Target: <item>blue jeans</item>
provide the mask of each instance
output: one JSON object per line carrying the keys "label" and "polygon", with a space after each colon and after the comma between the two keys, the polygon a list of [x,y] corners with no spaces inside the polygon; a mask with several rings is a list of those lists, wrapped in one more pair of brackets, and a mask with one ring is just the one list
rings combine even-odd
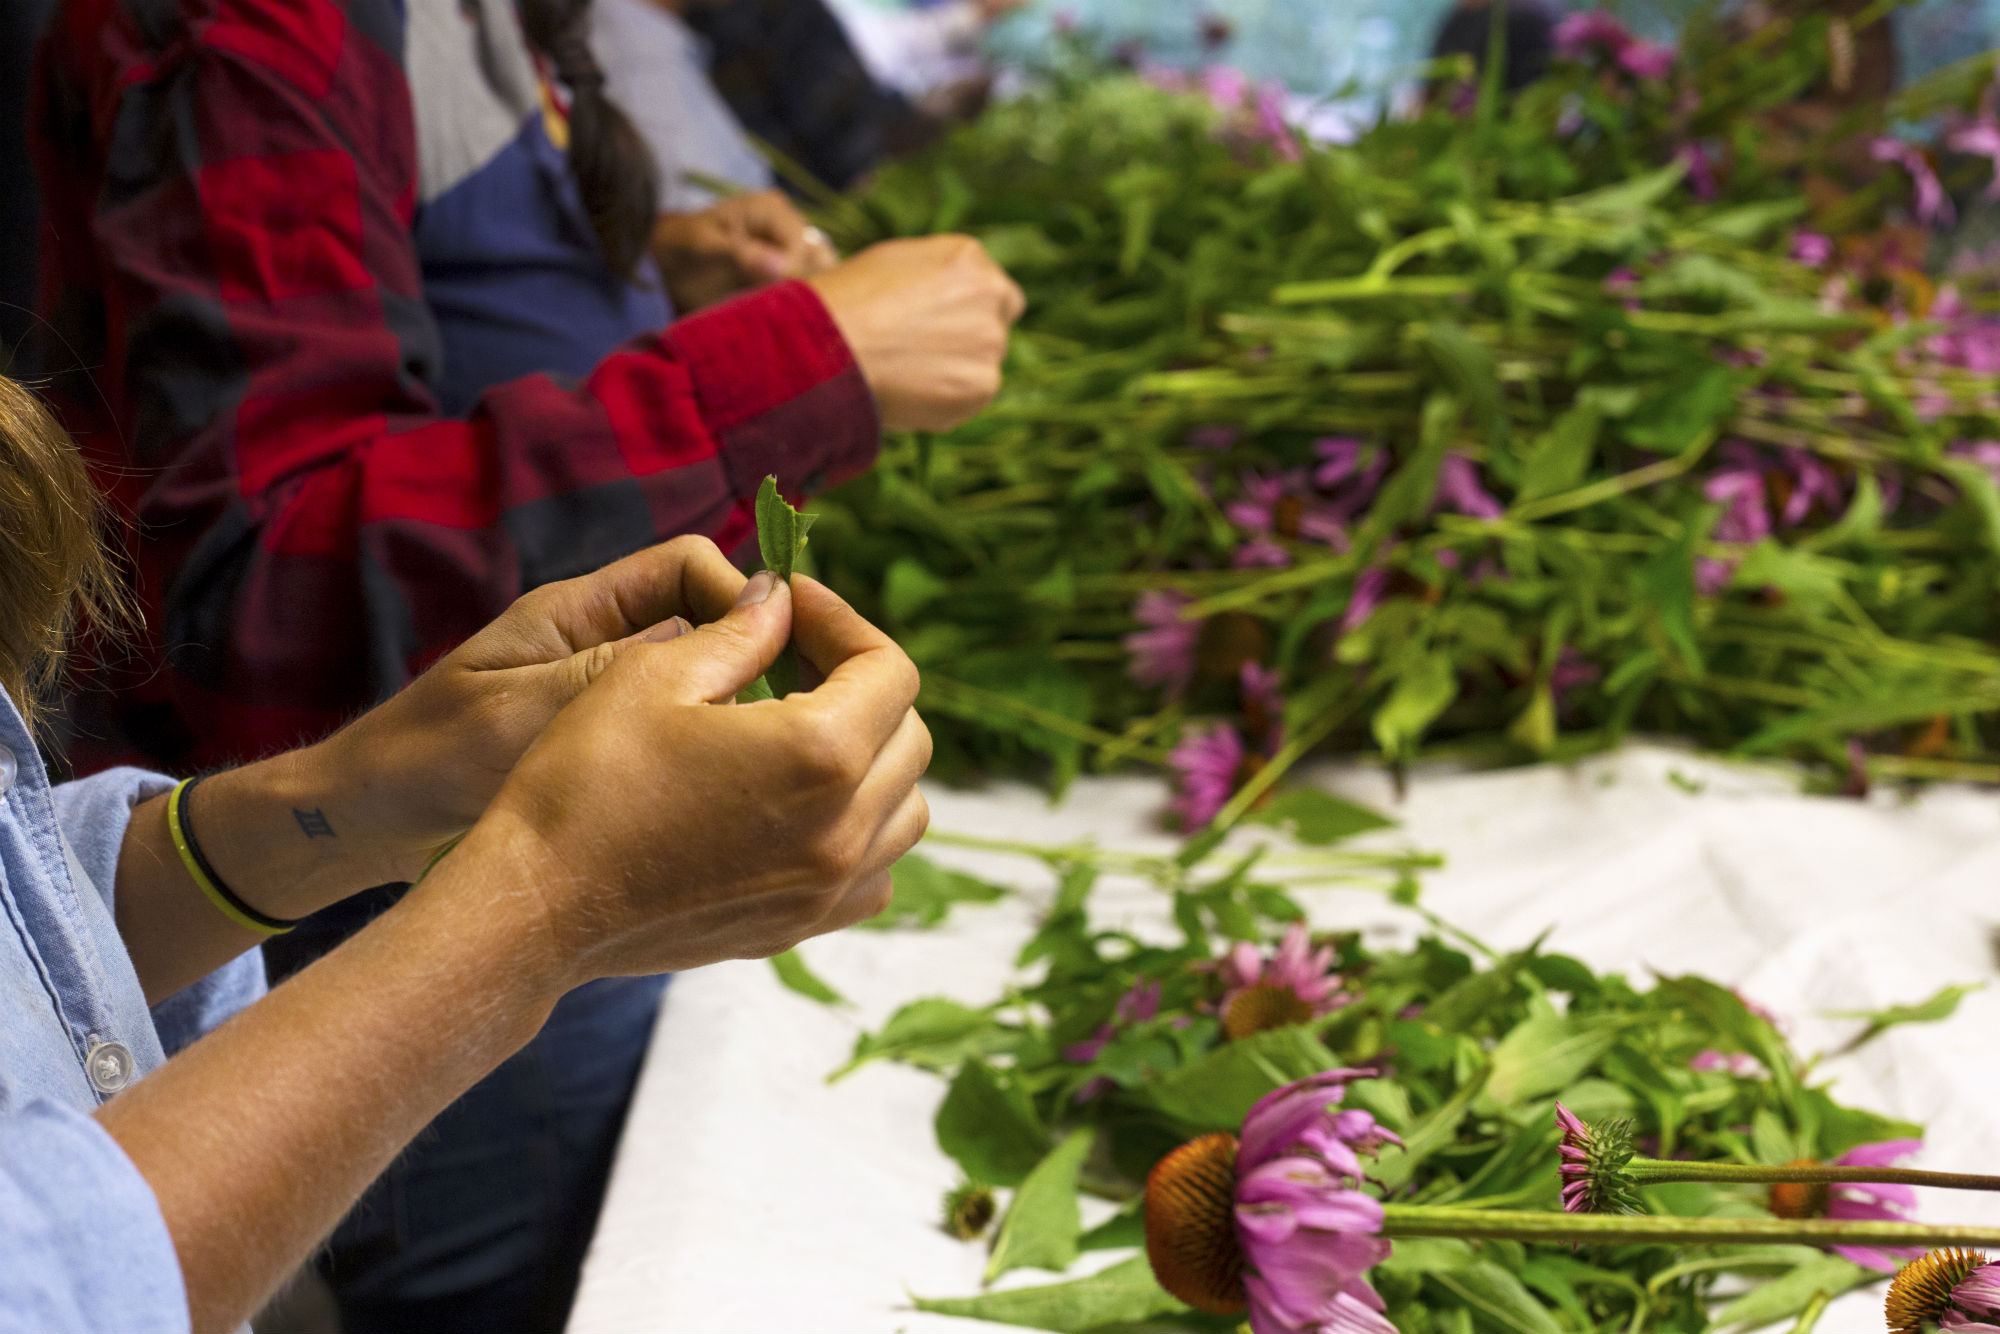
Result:
{"label": "blue jeans", "polygon": [[[605,979],[580,988],[560,1001],[537,1038],[446,1109],[367,1192],[323,1249],[317,1264],[337,1298],[345,1334],[557,1334],[566,1320],[632,1091],[667,978]],[[323,952],[392,900],[384,896],[340,914],[270,960],[274,978]]]}

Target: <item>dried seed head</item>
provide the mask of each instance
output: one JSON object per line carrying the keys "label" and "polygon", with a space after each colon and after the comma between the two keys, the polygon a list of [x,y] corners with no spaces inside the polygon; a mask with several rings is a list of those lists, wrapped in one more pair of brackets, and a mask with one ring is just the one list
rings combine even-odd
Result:
{"label": "dried seed head", "polygon": [[1288,986],[1256,985],[1245,989],[1230,1001],[1221,1016],[1224,1031],[1231,1040],[1239,1040],[1264,1031],[1309,1022],[1315,1015],[1314,1007],[1299,997],[1294,989]]}
{"label": "dried seed head", "polygon": [[1236,1136],[1216,1132],[1184,1144],[1167,1155],[1150,1172],[1145,1189],[1144,1210],[1147,1255],[1156,1278],[1169,1293],[1197,1309],[1217,1314],[1235,1314],[1247,1307],[1243,1278],[1243,1253],[1236,1235],[1234,1211]]}
{"label": "dried seed head", "polygon": [[1929,1253],[1903,1267],[1892,1281],[1884,1302],[1888,1334],[1924,1334],[1938,1325],[1949,1311],[1954,1288],[1976,1269],[1988,1263],[1986,1257],[1980,1253],[1959,1249],[1944,1249]]}
{"label": "dried seed head", "polygon": [[967,1180],[947,1193],[944,1202],[944,1227],[949,1234],[961,1240],[972,1240],[983,1234],[994,1218],[996,1211],[995,1196],[987,1185]]}

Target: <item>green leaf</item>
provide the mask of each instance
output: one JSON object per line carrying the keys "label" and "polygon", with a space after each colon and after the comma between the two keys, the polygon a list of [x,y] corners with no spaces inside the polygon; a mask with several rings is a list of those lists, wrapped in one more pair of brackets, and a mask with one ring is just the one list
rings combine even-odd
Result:
{"label": "green leaf", "polygon": [[1510,1331],[1514,1334],[1564,1334],[1562,1328],[1514,1274],[1494,1263],[1481,1260],[1463,1267],[1429,1272],[1427,1280],[1444,1288],[1473,1310],[1480,1318],[1477,1323],[1482,1331]]}
{"label": "green leaf", "polygon": [[1388,699],[1373,715],[1370,726],[1378,743],[1389,756],[1401,758],[1412,754],[1425,731],[1459,695],[1458,675],[1449,657],[1436,651],[1419,655],[1404,669]]}
{"label": "green leaf", "polygon": [[1143,1245],[1145,1240],[1143,1204],[1143,1195],[1136,1196],[1111,1217],[1083,1234],[1078,1245],[1082,1251],[1129,1248]]}
{"label": "green leaf", "polygon": [[1596,406],[1585,403],[1566,411],[1536,444],[1526,462],[1516,503],[1521,504],[1568,491],[1581,483],[1595,454],[1602,418]]}
{"label": "green leaf", "polygon": [[[797,512],[780,496],[775,476],[766,476],[758,491],[755,506],[760,551],[765,567],[787,584],[792,578],[798,558],[807,543],[807,535],[817,516]],[[764,679],[771,697],[782,698],[798,689],[799,677],[796,651],[788,644],[773,662]],[[739,695],[739,702],[756,702],[755,683],[749,690]]]}
{"label": "green leaf", "polygon": [[917,1310],[1067,1334],[1082,1334],[1105,1327],[1138,1326],[1153,1320],[1186,1313],[1190,1309],[1160,1287],[1145,1256],[1139,1255],[1086,1278],[1055,1284],[1020,1288],[962,1298],[912,1298]]}
{"label": "green leaf", "polygon": [[1815,1257],[1780,1277],[1766,1282],[1716,1312],[1708,1328],[1713,1331],[1731,1328],[1756,1329],[1795,1315],[1820,1294],[1837,1295],[1881,1277],[1840,1257],[1825,1255]]}
{"label": "green leaf", "polygon": [[1867,1044],[1894,1027],[1911,1024],[1940,1022],[1953,1017],[1964,997],[1983,988],[1984,983],[1968,985],[1948,985],[1927,1000],[1916,1004],[1893,1006],[1873,1011],[1829,1011],[1829,1017],[1864,1021],[1865,1026],[1859,1034],[1838,1049],[1840,1053],[1849,1052]]}
{"label": "green leaf", "polygon": [[987,1283],[1013,1269],[1031,1267],[1061,1272],[1077,1259],[1082,1228],[1077,1195],[1081,1169],[1093,1143],[1095,1132],[1087,1128],[1071,1132],[1031,1170],[1016,1191],[998,1230],[985,1275]]}
{"label": "green leaf", "polygon": [[1369,809],[1316,787],[1298,786],[1282,790],[1261,808],[1247,817],[1247,821],[1282,828],[1301,843],[1313,846],[1327,846],[1367,832],[1395,826],[1396,822]]}
{"label": "green leaf", "polygon": [[1459,401],[1447,394],[1432,394],[1424,406],[1418,448],[1384,481],[1369,515],[1369,526],[1383,534],[1422,520],[1428,513],[1435,499],[1440,469],[1462,415]]}
{"label": "green leaf", "polygon": [[1181,1069],[1167,1073],[1144,1091],[1156,1109],[1170,1120],[1194,1133],[1239,1130],[1244,1117],[1257,1100],[1280,1086],[1340,1066],[1339,1059],[1304,1026],[1288,1026],[1227,1043]]}
{"label": "green leaf", "polygon": [[760,552],[765,567],[787,583],[791,579],[799,556],[807,544],[807,534],[817,517],[793,509],[780,495],[775,476],[766,476],[754,500]]}
{"label": "green leaf", "polygon": [[931,928],[943,922],[955,905],[962,903],[992,903],[1006,896],[1009,891],[970,875],[946,869],[916,854],[907,854],[891,868],[892,894],[890,905],[880,915],[857,925],[868,929]]}
{"label": "green leaf", "polygon": [[1954,457],[1947,457],[1939,461],[1938,468],[1956,484],[1980,520],[1982,533],[1988,549],[2000,554],[2000,487],[1986,468],[1974,460]]}
{"label": "green leaf", "polygon": [[973,1059],[961,1066],[936,1114],[933,1126],[940,1149],[956,1160],[970,1179],[1005,1186],[1017,1186],[1050,1150],[1050,1138],[1020,1085],[1011,1078],[1005,1080],[983,1061]]}
{"label": "green leaf", "polygon": [[810,970],[795,948],[772,957],[770,962],[780,982],[794,992],[826,1005],[844,1005],[848,1003],[844,997]]}
{"label": "green leaf", "polygon": [[892,622],[908,623],[948,590],[949,584],[913,557],[903,556],[892,562],[883,576],[882,597],[883,609]]}
{"label": "green leaf", "polygon": [[1708,525],[1689,523],[1680,538],[1633,570],[1634,592],[1642,607],[1646,607],[1686,670],[1698,676],[1704,671],[1704,661],[1695,621],[1696,591],[1694,571],[1695,550]]}
{"label": "green leaf", "polygon": [[1712,365],[1668,380],[1654,397],[1642,404],[1622,427],[1627,441],[1640,447],[1668,454],[1681,455],[1736,410],[1738,390],[1743,376],[1726,368]]}
{"label": "green leaf", "polygon": [[1635,1020],[1625,1015],[1537,1015],[1514,1027],[1492,1052],[1492,1070],[1486,1093],[1500,1107],[1513,1107],[1558,1092],[1581,1078],[1616,1042],[1622,1030]]}
{"label": "green leaf", "polygon": [[894,1059],[931,1069],[947,1069],[970,1056],[989,1054],[1010,1045],[1014,1037],[997,1025],[989,1011],[972,1008],[948,999],[928,998],[909,1003],[897,1011],[878,1033],[860,1035],[849,1062],[829,1076],[829,1083],[838,1080],[870,1060],[880,1058]]}

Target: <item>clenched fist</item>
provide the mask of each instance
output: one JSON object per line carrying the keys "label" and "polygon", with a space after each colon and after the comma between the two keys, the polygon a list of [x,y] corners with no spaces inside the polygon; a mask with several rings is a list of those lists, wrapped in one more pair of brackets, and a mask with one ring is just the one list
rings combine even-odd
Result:
{"label": "clenched fist", "polygon": [[820,295],[854,355],[876,399],[884,425],[892,429],[944,430],[970,419],[998,393],[1009,330],[1025,308],[1021,290],[972,237],[949,235],[881,243],[808,280]]}

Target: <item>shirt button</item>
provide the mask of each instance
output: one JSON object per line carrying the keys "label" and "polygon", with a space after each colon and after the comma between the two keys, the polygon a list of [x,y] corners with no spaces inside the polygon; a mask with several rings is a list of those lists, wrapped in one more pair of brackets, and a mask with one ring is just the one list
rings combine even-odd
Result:
{"label": "shirt button", "polygon": [[14,786],[18,775],[18,762],[13,750],[0,744],[0,794],[7,792]]}
{"label": "shirt button", "polygon": [[133,1058],[130,1049],[121,1042],[93,1042],[86,1056],[86,1069],[93,1088],[102,1095],[116,1094],[130,1083],[133,1073]]}

